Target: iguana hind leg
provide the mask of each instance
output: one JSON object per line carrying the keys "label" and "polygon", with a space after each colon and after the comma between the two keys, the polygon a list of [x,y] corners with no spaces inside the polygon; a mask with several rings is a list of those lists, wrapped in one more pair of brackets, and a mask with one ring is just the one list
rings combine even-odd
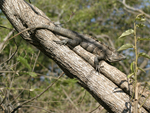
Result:
{"label": "iguana hind leg", "polygon": [[74,47],[80,44],[81,40],[79,39],[71,40],[73,39],[64,39],[60,41],[53,41],[56,42],[58,44],[62,45],[66,45],[67,44],[72,47]]}

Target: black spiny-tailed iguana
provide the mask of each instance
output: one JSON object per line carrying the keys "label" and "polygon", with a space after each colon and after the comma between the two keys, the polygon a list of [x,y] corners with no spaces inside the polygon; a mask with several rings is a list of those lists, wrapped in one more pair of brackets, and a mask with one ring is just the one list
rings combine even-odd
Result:
{"label": "black spiny-tailed iguana", "polygon": [[40,29],[47,29],[58,34],[62,35],[66,37],[68,37],[69,38],[61,41],[55,41],[56,43],[63,44],[68,44],[73,47],[77,46],[78,45],[79,45],[89,52],[93,53],[96,57],[94,59],[94,63],[96,70],[100,71],[99,61],[102,60],[104,60],[110,62],[114,62],[118,61],[123,60],[126,58],[124,55],[118,53],[113,49],[107,46],[100,42],[98,42],[95,40],[84,35],[82,35],[73,31],[59,27],[46,25],[42,24],[43,25],[37,25],[26,29],[22,31],[16,35],[9,39],[7,40],[9,40],[22,33],[29,30]]}
{"label": "black spiny-tailed iguana", "polygon": [[89,52],[90,52],[97,56],[94,59],[94,63],[96,70],[98,70],[100,73],[100,69],[99,62],[100,60],[104,60],[110,62],[114,62],[118,61],[123,60],[126,58],[124,55],[118,53],[113,49],[100,42],[97,41],[84,35],[80,34],[70,30],[59,27],[53,26],[49,26],[45,25],[42,27],[52,31],[53,32],[54,32],[69,38],[70,39],[66,39],[61,41],[54,41],[57,43],[65,45],[66,44],[70,44],[68,45],[74,47],[78,45],[79,45]]}

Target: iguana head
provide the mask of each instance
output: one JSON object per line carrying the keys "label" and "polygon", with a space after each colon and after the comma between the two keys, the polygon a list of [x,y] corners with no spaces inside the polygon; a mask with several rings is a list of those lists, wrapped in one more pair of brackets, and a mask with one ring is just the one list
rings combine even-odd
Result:
{"label": "iguana head", "polygon": [[115,51],[111,52],[111,54],[107,54],[107,57],[106,58],[108,62],[113,62],[120,61],[126,59],[126,57],[124,55],[120,54]]}

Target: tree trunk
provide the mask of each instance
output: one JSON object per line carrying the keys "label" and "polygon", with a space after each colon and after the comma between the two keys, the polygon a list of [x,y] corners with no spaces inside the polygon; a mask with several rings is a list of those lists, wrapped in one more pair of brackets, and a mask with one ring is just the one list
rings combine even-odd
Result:
{"label": "tree trunk", "polygon": [[[129,94],[133,93],[129,91],[128,83],[127,80],[126,75],[121,72],[114,67],[110,65],[103,61],[99,64],[104,67],[102,67],[102,72],[103,74],[96,72],[97,71],[93,68],[94,56],[94,55],[86,51],[79,46],[76,47],[72,50],[66,46],[63,45],[61,46],[55,43],[53,40],[59,40],[56,35],[51,32],[51,31],[44,29],[40,29],[36,30],[32,30],[24,32],[21,35],[22,38],[39,49],[40,50],[50,58],[52,58],[60,67],[66,74],[68,76],[71,78],[76,78],[78,79],[81,86],[82,86],[89,91],[94,98],[106,109],[110,112],[119,113],[126,113],[130,112],[131,109],[132,112],[132,108],[130,104],[130,99]],[[0,0],[0,7],[3,12],[6,16],[15,29],[19,32],[27,28],[29,28],[35,25],[42,24],[53,26],[53,23],[49,21],[42,11],[33,6],[35,8],[34,9],[25,2],[22,0]],[[143,113],[148,113],[148,110],[150,113],[150,106],[149,108],[150,103],[148,99],[145,104],[143,106],[145,107],[140,109]],[[141,98],[141,102],[147,97],[143,97]]]}

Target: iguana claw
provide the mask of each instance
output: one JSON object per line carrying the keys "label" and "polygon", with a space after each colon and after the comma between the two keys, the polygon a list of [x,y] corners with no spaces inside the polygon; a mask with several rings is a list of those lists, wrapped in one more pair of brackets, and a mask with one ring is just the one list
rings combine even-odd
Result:
{"label": "iguana claw", "polygon": [[102,72],[101,69],[102,68],[105,66],[96,65],[96,72],[97,70],[100,74]]}

